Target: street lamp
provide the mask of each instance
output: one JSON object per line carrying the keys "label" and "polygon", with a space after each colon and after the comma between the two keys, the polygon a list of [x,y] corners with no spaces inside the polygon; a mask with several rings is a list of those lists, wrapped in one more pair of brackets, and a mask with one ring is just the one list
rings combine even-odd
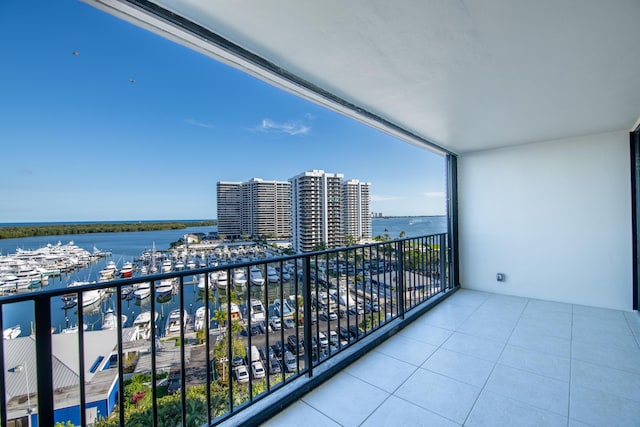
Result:
{"label": "street lamp", "polygon": [[26,412],[30,414],[32,412],[30,402],[29,382],[28,381],[28,373],[26,361],[25,360],[24,364],[18,365],[11,370],[15,373],[24,371],[25,373],[25,379],[27,398],[28,408]]}

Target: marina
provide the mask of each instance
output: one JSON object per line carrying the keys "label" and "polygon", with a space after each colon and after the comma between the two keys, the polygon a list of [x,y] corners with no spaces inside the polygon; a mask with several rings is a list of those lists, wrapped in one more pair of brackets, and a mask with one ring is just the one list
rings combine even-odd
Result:
{"label": "marina", "polygon": [[[180,230],[112,233],[42,237],[0,240],[0,270],[3,292],[36,292],[40,289],[62,288],[74,284],[101,282],[119,278],[131,268],[131,277],[176,270],[182,264],[186,268],[220,265],[231,265],[238,262],[269,259],[279,255],[279,251],[260,247],[251,242],[217,242],[206,245],[191,245],[187,248],[169,249],[170,245],[188,234],[198,233],[207,236],[217,231],[216,227],[197,227]],[[268,278],[281,273],[284,283],[285,298],[291,294],[292,265],[280,272],[275,264],[271,269],[252,268],[248,272],[237,269],[210,274],[208,278],[203,275],[191,276],[191,280],[185,280],[182,294],[178,293],[177,282],[154,282],[160,335],[164,335],[166,322],[170,312],[178,308],[181,297],[190,317],[189,328],[193,330],[197,324],[204,327],[203,318],[198,323],[196,313],[203,305],[203,292],[207,282],[213,298],[220,304],[218,293],[225,294],[230,283],[235,291],[246,292],[247,286],[253,300],[264,300],[264,292],[268,293],[268,300],[276,300],[275,285]],[[115,309],[115,295],[110,292],[86,291],[83,295],[83,316],[88,331],[99,330],[112,323],[107,319]],[[412,230],[416,233],[440,232],[445,226],[443,217],[417,217],[413,218],[373,218],[374,235]],[[124,287],[121,291],[123,298],[123,326],[132,328],[135,317],[150,307],[151,283],[143,283],[136,287]],[[52,302],[52,322],[56,332],[77,328],[78,318],[77,294],[72,292],[72,286],[69,293]],[[33,261],[58,259],[57,264],[43,263],[39,271],[41,280],[26,287],[7,285],[6,277],[12,278],[8,267],[17,264],[35,265]],[[33,326],[32,308],[24,303],[6,305],[3,314],[3,324],[18,326],[22,336],[31,334]],[[255,307],[257,318],[261,309],[268,318],[271,307]],[[244,304],[234,308],[234,315],[248,309]],[[23,272],[20,276],[29,276]]]}

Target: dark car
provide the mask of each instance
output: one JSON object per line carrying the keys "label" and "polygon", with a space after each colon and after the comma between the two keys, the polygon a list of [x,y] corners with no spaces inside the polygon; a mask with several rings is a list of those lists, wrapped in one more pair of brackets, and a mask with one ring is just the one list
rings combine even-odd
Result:
{"label": "dark car", "polygon": [[348,329],[348,332],[350,336],[354,338],[358,338],[358,336],[363,334],[364,332],[361,330],[355,325],[350,325]]}
{"label": "dark car", "polygon": [[340,326],[336,331],[342,340],[349,340],[350,336],[349,332],[347,329],[347,328]]}
{"label": "dark car", "polygon": [[269,373],[272,374],[280,373],[282,372],[282,368],[280,362],[275,358],[270,358],[269,361],[268,365]]}
{"label": "dark car", "polygon": [[289,335],[287,339],[287,341],[289,348],[293,354],[302,355],[304,354],[304,345],[303,341],[298,339],[299,338],[295,335]]}
{"label": "dark car", "polygon": [[265,333],[265,330],[262,324],[252,324],[250,328],[250,332],[252,336]]}

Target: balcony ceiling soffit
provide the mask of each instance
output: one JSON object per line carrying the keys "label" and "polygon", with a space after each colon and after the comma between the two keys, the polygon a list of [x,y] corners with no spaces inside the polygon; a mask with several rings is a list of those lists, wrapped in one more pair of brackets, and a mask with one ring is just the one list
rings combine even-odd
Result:
{"label": "balcony ceiling soffit", "polygon": [[200,0],[153,0],[159,5],[202,26],[313,84],[448,150],[459,153],[617,130],[629,130],[640,114],[640,3],[636,0],[541,0],[533,2],[506,0],[443,0],[401,1],[369,0],[302,2],[295,0],[257,0],[204,2]]}

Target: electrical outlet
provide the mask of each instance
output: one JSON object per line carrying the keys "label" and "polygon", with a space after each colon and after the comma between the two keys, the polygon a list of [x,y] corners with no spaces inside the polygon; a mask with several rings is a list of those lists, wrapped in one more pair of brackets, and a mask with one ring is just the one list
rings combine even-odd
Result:
{"label": "electrical outlet", "polygon": [[497,273],[496,279],[498,280],[496,281],[502,282],[506,280],[506,277],[504,273]]}

